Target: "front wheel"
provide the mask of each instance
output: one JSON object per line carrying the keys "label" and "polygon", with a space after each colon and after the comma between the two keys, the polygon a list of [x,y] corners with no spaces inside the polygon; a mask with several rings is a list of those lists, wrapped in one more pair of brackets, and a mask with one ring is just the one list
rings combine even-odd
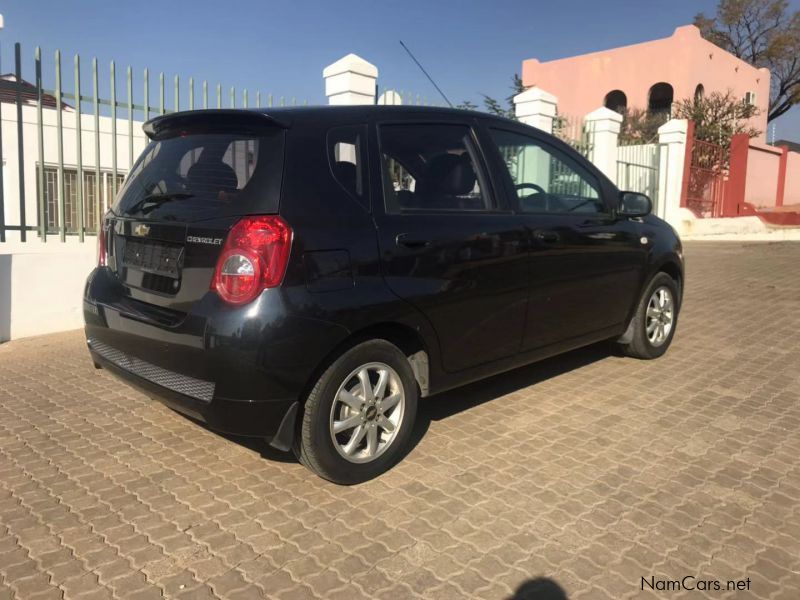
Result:
{"label": "front wheel", "polygon": [[303,464],[325,479],[342,484],[354,484],[373,478],[390,469],[403,455],[411,435],[416,413],[418,394],[416,382],[410,364],[402,352],[388,341],[376,339],[365,342],[351,348],[330,365],[316,383],[306,400],[300,434],[295,452]]}
{"label": "front wheel", "polygon": [[651,359],[660,357],[666,352],[672,341],[676,328],[679,309],[679,293],[677,282],[664,272],[657,274],[651,281],[641,298],[632,322],[632,336],[628,343],[620,344],[622,351],[630,356],[642,359]]}

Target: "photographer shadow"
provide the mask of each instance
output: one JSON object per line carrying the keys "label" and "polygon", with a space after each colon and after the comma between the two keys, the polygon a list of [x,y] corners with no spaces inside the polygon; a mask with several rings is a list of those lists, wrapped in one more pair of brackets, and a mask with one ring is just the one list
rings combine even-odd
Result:
{"label": "photographer shadow", "polygon": [[514,594],[505,600],[568,600],[567,594],[559,584],[550,578],[541,577],[524,581],[515,591]]}

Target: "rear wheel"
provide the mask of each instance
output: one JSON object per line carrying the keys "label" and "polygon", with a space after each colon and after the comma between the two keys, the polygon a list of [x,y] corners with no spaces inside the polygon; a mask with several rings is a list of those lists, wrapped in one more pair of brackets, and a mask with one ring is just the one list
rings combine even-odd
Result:
{"label": "rear wheel", "polygon": [[384,340],[370,340],[351,348],[330,365],[321,376],[307,398],[300,433],[295,451],[302,463],[325,479],[342,484],[354,484],[373,478],[388,470],[403,456],[411,434],[416,413],[418,391],[412,369],[404,354],[394,345]]}
{"label": "rear wheel", "polygon": [[632,322],[632,336],[629,343],[619,344],[624,353],[630,356],[643,359],[652,359],[662,356],[667,350],[673,338],[677,324],[679,308],[679,293],[677,282],[664,272],[657,274],[651,281],[641,298]]}

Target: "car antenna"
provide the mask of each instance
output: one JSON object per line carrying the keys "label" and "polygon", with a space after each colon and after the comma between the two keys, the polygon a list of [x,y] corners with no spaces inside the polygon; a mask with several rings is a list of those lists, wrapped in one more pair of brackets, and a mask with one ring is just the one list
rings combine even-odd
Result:
{"label": "car antenna", "polygon": [[451,108],[453,108],[452,104],[447,97],[420,63],[409,49],[403,42],[402,40],[399,40],[400,45],[401,45],[420,69]]}

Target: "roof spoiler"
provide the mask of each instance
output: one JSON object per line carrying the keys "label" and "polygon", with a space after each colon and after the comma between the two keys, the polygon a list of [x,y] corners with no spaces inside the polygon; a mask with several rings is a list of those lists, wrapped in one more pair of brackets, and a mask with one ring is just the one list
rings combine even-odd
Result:
{"label": "roof spoiler", "polygon": [[206,109],[172,113],[154,118],[144,123],[142,127],[144,132],[150,139],[157,140],[179,135],[184,131],[191,131],[195,133],[212,133],[231,132],[256,134],[272,128],[289,128],[289,122],[258,111],[237,109]]}

